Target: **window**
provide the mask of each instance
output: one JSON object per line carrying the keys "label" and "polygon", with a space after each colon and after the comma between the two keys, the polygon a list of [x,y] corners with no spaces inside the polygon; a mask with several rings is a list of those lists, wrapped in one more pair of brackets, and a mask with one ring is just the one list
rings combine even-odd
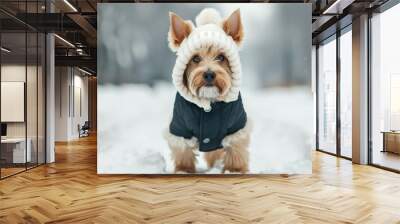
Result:
{"label": "window", "polygon": [[318,148],[321,150],[332,153],[336,153],[336,36],[333,36],[318,47],[318,91]]}
{"label": "window", "polygon": [[371,96],[371,109],[370,114],[372,123],[371,125],[372,151],[370,155],[370,159],[373,164],[397,170],[400,170],[400,76],[400,65],[399,61],[400,43],[400,34],[398,31],[398,24],[400,20],[400,5],[397,5],[379,14],[375,14],[371,19],[372,45],[372,51]]}
{"label": "window", "polygon": [[340,154],[345,157],[352,158],[352,38],[351,25],[342,31],[340,38],[340,123]]}
{"label": "window", "polygon": [[[0,147],[0,178],[4,178],[37,166],[45,162],[45,62],[46,55],[45,50],[45,35],[39,31],[29,27],[9,16],[0,12],[0,45],[1,49],[0,66],[0,86],[1,94],[0,101],[1,133],[2,137]],[[44,5],[44,1],[36,1],[32,2],[18,2],[20,13],[37,13],[44,9],[39,6]],[[0,6],[11,4],[13,2],[1,2]]]}

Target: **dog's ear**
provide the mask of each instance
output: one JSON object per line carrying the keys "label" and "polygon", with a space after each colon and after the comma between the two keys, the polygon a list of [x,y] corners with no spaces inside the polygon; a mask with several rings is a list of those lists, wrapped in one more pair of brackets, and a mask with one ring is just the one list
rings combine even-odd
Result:
{"label": "dog's ear", "polygon": [[237,45],[241,45],[244,36],[243,27],[241,20],[240,11],[241,10],[237,9],[226,19],[223,21],[222,26],[223,29],[227,35],[231,36],[234,41],[235,41]]}
{"label": "dog's ear", "polygon": [[174,51],[176,51],[177,50],[184,39],[187,38],[192,31],[192,23],[189,22],[184,20],[179,16],[172,12],[169,13],[170,22],[170,26],[168,34],[168,39],[170,48]]}

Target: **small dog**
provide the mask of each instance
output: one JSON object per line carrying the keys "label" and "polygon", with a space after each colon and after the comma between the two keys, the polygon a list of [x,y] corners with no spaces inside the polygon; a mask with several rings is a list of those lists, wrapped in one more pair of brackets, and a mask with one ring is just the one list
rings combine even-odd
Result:
{"label": "small dog", "polygon": [[223,171],[247,173],[249,164],[249,153],[248,148],[250,140],[250,125],[245,112],[240,94],[241,68],[239,53],[239,48],[243,41],[243,27],[239,10],[234,11],[227,19],[222,19],[216,9],[206,8],[196,18],[196,26],[189,20],[184,20],[174,13],[170,13],[170,26],[168,34],[169,47],[178,55],[172,74],[173,82],[178,91],[176,95],[172,119],[165,137],[172,152],[176,173],[196,173],[196,155],[198,150],[205,153],[205,158],[209,168],[213,167],[218,159],[223,161]]}

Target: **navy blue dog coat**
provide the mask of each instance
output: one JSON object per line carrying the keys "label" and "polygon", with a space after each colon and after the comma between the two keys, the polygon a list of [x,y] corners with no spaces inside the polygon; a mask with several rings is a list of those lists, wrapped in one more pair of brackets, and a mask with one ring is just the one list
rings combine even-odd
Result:
{"label": "navy blue dog coat", "polygon": [[203,152],[208,152],[222,148],[222,140],[228,135],[232,134],[245,127],[247,119],[247,116],[243,106],[240,94],[236,101],[228,102],[215,102],[211,103],[211,109],[208,113],[202,108],[186,100],[177,92],[175,99],[172,121],[169,126],[169,130],[171,134],[188,139],[192,138],[193,136],[197,138],[199,142],[199,150]]}

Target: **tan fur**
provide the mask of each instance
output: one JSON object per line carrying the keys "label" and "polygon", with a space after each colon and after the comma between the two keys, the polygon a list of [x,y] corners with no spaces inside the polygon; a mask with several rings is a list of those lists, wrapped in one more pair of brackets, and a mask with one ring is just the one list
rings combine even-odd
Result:
{"label": "tan fur", "polygon": [[178,173],[182,172],[189,173],[194,173],[196,172],[195,167],[196,161],[196,157],[194,152],[193,150],[195,149],[186,148],[188,149],[172,149],[174,162],[175,164],[175,172]]}
{"label": "tan fur", "polygon": [[178,173],[180,172],[193,173],[195,172],[196,156],[194,151],[198,149],[198,140],[194,137],[191,139],[184,139],[186,138],[176,136],[170,133],[167,128],[164,133],[164,137],[167,141],[172,153],[171,155],[175,165],[175,172]]}
{"label": "tan fur", "polygon": [[249,168],[249,153],[248,149],[250,142],[250,134],[252,130],[252,125],[253,127],[252,120],[248,119],[244,128],[232,134],[227,136],[223,139],[222,144],[226,152],[224,160],[224,167],[223,172],[227,171],[244,173],[248,172]]}
{"label": "tan fur", "polygon": [[174,13],[170,12],[169,14],[170,18],[170,26],[168,34],[168,39],[170,47],[173,50],[177,50],[177,49],[185,38],[189,36],[193,29],[193,25],[191,21],[186,21],[184,20],[179,16]]}
{"label": "tan fur", "polygon": [[243,26],[241,21],[240,10],[238,9],[232,13],[222,24],[222,27],[225,32],[226,33],[231,36],[234,41],[240,46],[243,41],[244,35]]}
{"label": "tan fur", "polygon": [[201,58],[201,62],[197,63],[192,60],[188,63],[185,73],[184,83],[188,89],[193,93],[191,94],[197,95],[200,88],[206,84],[203,78],[203,74],[209,69],[217,74],[213,83],[219,90],[220,95],[219,98],[223,98],[230,88],[232,83],[231,76],[232,72],[227,58],[221,62],[216,60],[216,57],[221,54],[224,55],[224,53],[219,49],[215,47],[207,47],[209,48],[204,48],[198,51],[193,57],[197,55]]}
{"label": "tan fur", "polygon": [[208,168],[212,168],[215,164],[216,161],[224,158],[225,152],[222,148],[217,150],[205,153],[205,159],[207,163],[208,167]]}
{"label": "tan fur", "polygon": [[232,143],[229,147],[224,147],[225,151],[224,164],[223,172],[227,171],[244,173],[248,172],[249,168],[249,153],[248,148],[250,140],[249,136],[247,136],[247,138],[242,139],[238,139]]}

